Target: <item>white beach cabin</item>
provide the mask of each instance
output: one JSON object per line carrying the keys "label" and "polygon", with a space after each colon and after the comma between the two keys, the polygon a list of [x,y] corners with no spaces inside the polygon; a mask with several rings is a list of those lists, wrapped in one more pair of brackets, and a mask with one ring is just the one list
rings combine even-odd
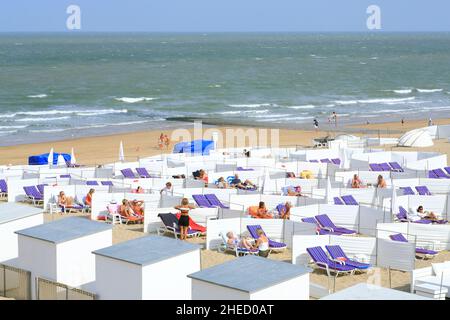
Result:
{"label": "white beach cabin", "polygon": [[309,274],[312,270],[303,266],[299,266],[283,262],[255,256],[246,256],[188,275],[192,280],[192,300],[309,300]]}
{"label": "white beach cabin", "polygon": [[319,300],[432,300],[428,298],[414,294],[388,288],[386,288],[375,285],[365,283],[361,283],[342,290],[322,298]]}
{"label": "white beach cabin", "polygon": [[43,209],[28,206],[14,203],[4,203],[0,205],[0,262],[4,262],[18,257],[18,237],[15,231],[31,227],[38,225],[43,224],[44,220],[43,215]]}
{"label": "white beach cabin", "polygon": [[107,300],[151,300],[172,299],[187,300],[191,299],[191,280],[186,275],[200,270],[200,246],[165,237],[155,236],[145,236],[93,252],[96,256],[96,291],[98,299]]}
{"label": "white beach cabin", "polygon": [[68,217],[38,226],[18,231],[18,245],[19,249],[18,266],[32,273],[32,294],[35,299],[35,284],[34,277],[40,277],[68,285],[74,287],[79,287],[89,285],[95,280],[95,257],[91,252],[112,245],[112,229],[111,225],[99,222],[95,222],[81,217]]}

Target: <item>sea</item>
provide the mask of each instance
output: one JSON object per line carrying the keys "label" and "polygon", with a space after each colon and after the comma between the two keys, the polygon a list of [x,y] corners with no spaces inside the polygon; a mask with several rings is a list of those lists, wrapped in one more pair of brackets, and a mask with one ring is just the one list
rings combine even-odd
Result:
{"label": "sea", "polygon": [[74,33],[0,33],[0,145],[11,145],[151,129],[160,130],[192,125],[192,121],[198,119],[207,124],[228,124],[299,129],[313,129],[313,119],[318,119],[320,128],[330,126],[329,119],[332,112],[337,112],[340,126],[345,124],[450,117],[450,33]]}

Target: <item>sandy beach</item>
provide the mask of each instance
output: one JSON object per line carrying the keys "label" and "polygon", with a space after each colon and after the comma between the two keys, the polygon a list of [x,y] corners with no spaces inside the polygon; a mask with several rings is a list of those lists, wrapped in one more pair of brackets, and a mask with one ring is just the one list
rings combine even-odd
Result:
{"label": "sandy beach", "polygon": [[[161,152],[170,153],[174,144],[179,141],[172,141],[168,149],[159,150],[157,143],[161,130],[150,130],[128,133],[99,136],[51,142],[0,147],[0,165],[15,165],[26,164],[29,156],[48,152],[53,147],[56,152],[70,153],[72,146],[75,150],[77,163],[87,165],[98,165],[117,161],[120,141],[123,141],[126,161],[131,161],[144,157],[160,154]],[[324,125],[320,131],[279,129],[279,146],[291,146],[312,147],[312,139],[329,135],[333,136],[351,130],[351,134],[362,136],[378,136],[378,129],[381,136],[390,137],[400,137],[404,132],[427,125],[427,120],[406,121],[403,126],[397,122],[378,123],[338,127]],[[432,151],[444,153],[450,156],[450,142],[443,140],[436,140],[434,146],[420,149],[422,151]],[[416,149],[387,146],[388,150],[414,151]],[[435,124],[450,124],[450,118],[433,120]],[[221,131],[225,137],[226,129],[238,129],[234,127],[214,127]],[[163,131],[170,137],[172,131]],[[192,134],[193,129],[186,129]],[[243,130],[250,129],[243,126]],[[211,138],[207,134],[204,138]]]}

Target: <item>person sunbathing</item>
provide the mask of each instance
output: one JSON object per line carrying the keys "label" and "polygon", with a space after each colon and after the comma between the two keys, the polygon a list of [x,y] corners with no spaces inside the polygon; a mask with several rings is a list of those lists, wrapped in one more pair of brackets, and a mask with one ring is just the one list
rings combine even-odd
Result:
{"label": "person sunbathing", "polygon": [[144,216],[144,201],[138,200],[135,199],[135,200],[130,201],[130,205],[133,212],[139,216]]}
{"label": "person sunbathing", "polygon": [[217,187],[221,189],[225,189],[229,188],[229,185],[227,181],[222,177],[220,177],[217,182]]}
{"label": "person sunbathing", "polygon": [[126,200],[128,199],[123,199],[122,201],[122,205],[120,205],[119,210],[120,215],[124,216],[122,217],[133,218],[142,218],[141,216],[135,213],[131,205],[130,201]]}
{"label": "person sunbathing", "polygon": [[74,204],[74,198],[69,196],[66,196],[64,192],[65,191],[61,191],[58,196],[58,206],[62,207],[63,208],[72,208]]}
{"label": "person sunbathing", "polygon": [[235,174],[235,176],[233,180],[231,182],[231,186],[240,189],[245,190],[252,189],[256,189],[257,187],[249,180],[248,179],[243,182],[241,180],[237,174]]}
{"label": "person sunbathing", "polygon": [[287,189],[287,196],[302,196],[301,191],[301,187],[299,186],[295,187],[289,186]]}
{"label": "person sunbathing", "polygon": [[353,178],[351,182],[351,188],[361,188],[363,187],[363,183],[362,182],[357,174],[354,174]]}
{"label": "person sunbathing", "polygon": [[133,193],[136,193],[141,194],[145,192],[143,188],[140,186],[139,186],[135,189],[137,190],[133,190]]}
{"label": "person sunbathing", "polygon": [[250,238],[246,237],[241,237],[240,241],[237,236],[231,231],[229,233],[228,231],[226,235],[227,237],[227,244],[231,246],[236,246],[242,248],[244,248],[250,250],[253,248]]}
{"label": "person sunbathing", "polygon": [[290,218],[290,209],[292,208],[292,204],[290,202],[286,202],[284,206],[281,207],[280,214],[280,218],[283,219],[289,220]]}
{"label": "person sunbathing", "polygon": [[295,173],[293,172],[287,172],[286,174],[286,178],[296,178]]}
{"label": "person sunbathing", "polygon": [[421,217],[423,219],[429,220],[437,222],[438,221],[440,221],[439,217],[433,212],[428,211],[424,211],[424,210],[423,206],[419,206],[417,209],[417,215]]}
{"label": "person sunbathing", "polygon": [[379,175],[377,179],[377,183],[376,187],[379,188],[386,188],[387,186],[386,182],[382,175]]}
{"label": "person sunbathing", "polygon": [[92,205],[92,197],[95,191],[96,190],[91,188],[85,198],[85,202],[84,200],[86,206],[91,207]]}
{"label": "person sunbathing", "polygon": [[262,201],[260,202],[259,203],[258,208],[256,212],[256,217],[258,218],[265,219],[269,219],[273,218],[273,214],[270,213],[266,207],[265,203]]}

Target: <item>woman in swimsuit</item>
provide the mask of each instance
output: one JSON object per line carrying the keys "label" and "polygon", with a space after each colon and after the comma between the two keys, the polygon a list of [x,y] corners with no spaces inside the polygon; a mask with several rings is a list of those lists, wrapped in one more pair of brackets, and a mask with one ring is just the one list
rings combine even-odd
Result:
{"label": "woman in swimsuit", "polygon": [[189,212],[190,210],[195,208],[196,207],[189,204],[189,200],[187,198],[183,198],[181,202],[181,205],[177,206],[175,206],[175,209],[179,210],[181,215],[180,216],[179,220],[180,234],[180,239],[182,240],[186,240],[187,238],[187,234],[189,227]]}
{"label": "woman in swimsuit", "polygon": [[73,207],[73,205],[74,199],[65,195],[64,191],[62,191],[59,193],[58,200],[58,204],[61,208],[66,209],[64,208],[69,208]]}

